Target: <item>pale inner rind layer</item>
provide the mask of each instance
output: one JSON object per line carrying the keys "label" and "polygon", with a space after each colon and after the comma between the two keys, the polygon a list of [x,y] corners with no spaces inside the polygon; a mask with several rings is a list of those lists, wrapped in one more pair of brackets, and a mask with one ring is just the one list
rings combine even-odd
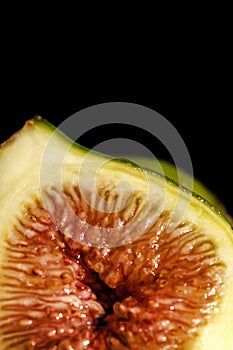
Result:
{"label": "pale inner rind layer", "polygon": [[[233,322],[233,266],[232,262],[233,248],[232,228],[219,214],[195,197],[171,184],[160,177],[116,162],[108,162],[101,167],[94,156],[90,155],[82,165],[85,152],[77,148],[70,149],[68,141],[58,137],[51,137],[51,131],[46,126],[33,124],[27,126],[23,133],[17,136],[13,142],[8,144],[0,154],[0,162],[1,170],[0,179],[1,183],[0,194],[0,241],[1,249],[0,260],[2,277],[3,271],[2,267],[7,258],[4,246],[10,232],[17,223],[18,214],[21,212],[22,198],[28,198],[35,199],[35,195],[43,196],[41,190],[54,184],[59,188],[68,183],[71,188],[77,184],[78,176],[82,167],[87,175],[91,178],[97,174],[90,169],[99,168],[95,181],[99,190],[105,186],[107,180],[116,187],[122,181],[127,181],[130,185],[133,192],[137,191],[141,200],[140,205],[143,210],[147,204],[147,210],[155,211],[155,216],[146,221],[148,212],[143,216],[141,222],[149,227],[153,225],[162,212],[172,213],[171,229],[174,229],[181,221],[194,226],[211,241],[216,248],[217,258],[226,266],[219,304],[209,320],[200,330],[197,337],[186,344],[186,348],[198,350],[205,349],[224,349],[229,350],[233,348],[232,326]],[[49,150],[54,157],[45,157],[44,153],[50,139]],[[1,300],[5,298],[4,292],[1,288],[0,295]],[[3,348],[2,340],[0,337],[0,347]],[[41,163],[47,171],[41,170]],[[30,153],[28,151],[31,143]],[[60,161],[63,156],[63,162]],[[60,167],[62,163],[62,172]],[[134,239],[139,237],[130,237]]]}

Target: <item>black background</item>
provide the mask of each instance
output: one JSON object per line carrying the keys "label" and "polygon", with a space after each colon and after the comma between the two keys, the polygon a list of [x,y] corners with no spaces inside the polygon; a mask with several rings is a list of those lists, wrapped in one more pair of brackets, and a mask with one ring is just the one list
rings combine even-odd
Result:
{"label": "black background", "polygon": [[[219,24],[214,21],[202,27],[194,20],[188,29],[188,21],[181,28],[171,27],[165,35],[163,26],[159,33],[153,26],[142,33],[140,29],[131,29],[127,34],[115,32],[107,35],[108,30],[96,34],[94,28],[85,38],[77,31],[71,40],[68,35],[62,38],[58,33],[54,38],[46,35],[16,35],[12,41],[7,41],[6,60],[3,66],[2,95],[3,110],[1,120],[0,142],[4,141],[14,132],[23,126],[25,120],[39,114],[57,126],[68,117],[80,110],[95,104],[115,101],[137,103],[153,109],[169,120],[181,135],[189,151],[193,163],[194,175],[219,196],[229,213],[233,216],[232,195],[232,128],[231,124],[232,112],[230,104],[229,73],[229,43],[219,31]],[[107,127],[82,136],[80,141],[90,148],[101,141],[114,137],[128,137],[122,127],[116,128]],[[142,143],[153,148],[153,140],[142,136]]]}

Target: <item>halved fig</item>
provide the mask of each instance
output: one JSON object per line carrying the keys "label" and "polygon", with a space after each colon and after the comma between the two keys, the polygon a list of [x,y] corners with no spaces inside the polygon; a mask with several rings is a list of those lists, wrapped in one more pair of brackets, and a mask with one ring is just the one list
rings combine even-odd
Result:
{"label": "halved fig", "polygon": [[229,350],[233,348],[232,326],[233,322],[233,231],[231,225],[221,212],[217,210],[202,197],[156,172],[145,169],[125,160],[115,160],[108,156],[90,151],[73,142],[46,120],[38,117],[26,122],[23,128],[15,134],[1,146],[0,155],[0,344],[1,350],[12,349],[122,350],[135,349],[165,350],[176,349],[220,349]]}

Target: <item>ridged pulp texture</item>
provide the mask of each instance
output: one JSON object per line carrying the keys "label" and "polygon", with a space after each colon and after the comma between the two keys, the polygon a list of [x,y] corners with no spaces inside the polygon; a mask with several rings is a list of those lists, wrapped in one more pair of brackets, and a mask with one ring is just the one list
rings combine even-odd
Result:
{"label": "ridged pulp texture", "polygon": [[153,227],[136,241],[114,248],[101,248],[89,247],[80,243],[80,237],[88,235],[87,224],[93,228],[124,226],[137,214],[137,208],[123,210],[117,214],[108,214],[108,220],[84,201],[78,187],[65,186],[64,191],[66,200],[82,223],[82,227],[69,227],[68,234],[60,231],[53,222],[66,222],[64,197],[56,188],[48,189],[50,213],[56,213],[56,221],[52,220],[40,197],[34,198],[23,204],[16,223],[6,235],[6,239],[2,248],[5,253],[5,259],[2,266],[1,291],[1,327],[2,349],[36,349],[103,350],[152,349],[157,350],[184,349],[187,341],[197,336],[202,326],[206,324],[218,308],[225,272],[225,264],[217,257],[216,248],[211,240],[193,224],[184,221],[172,232],[167,232],[168,212],[162,212]]}

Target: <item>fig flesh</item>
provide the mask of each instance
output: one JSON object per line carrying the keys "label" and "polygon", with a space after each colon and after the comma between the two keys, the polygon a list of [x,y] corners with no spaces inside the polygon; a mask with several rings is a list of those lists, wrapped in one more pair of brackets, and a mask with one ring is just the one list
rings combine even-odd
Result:
{"label": "fig flesh", "polygon": [[74,350],[180,349],[232,349],[233,299],[232,295],[233,285],[233,233],[231,225],[221,212],[204,199],[156,172],[143,169],[125,160],[113,160],[107,156],[89,151],[70,140],[43,118],[36,118],[26,122],[25,126],[2,145],[0,152],[0,245],[1,249],[0,260],[0,349],[65,349]]}

